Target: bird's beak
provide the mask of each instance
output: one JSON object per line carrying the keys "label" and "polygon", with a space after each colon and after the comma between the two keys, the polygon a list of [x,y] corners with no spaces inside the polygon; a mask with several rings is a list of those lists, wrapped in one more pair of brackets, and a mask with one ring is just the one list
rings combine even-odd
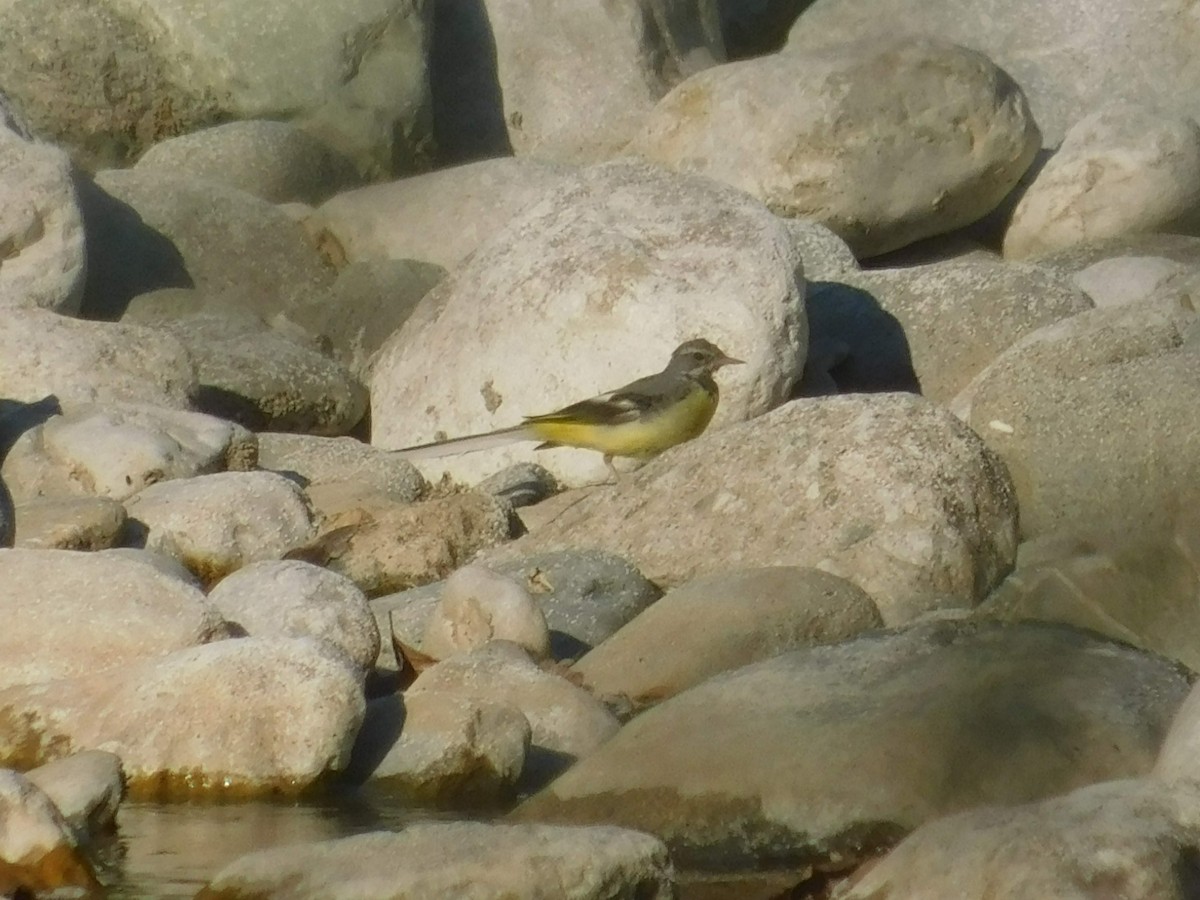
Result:
{"label": "bird's beak", "polygon": [[744,360],[737,359],[724,354],[720,358],[715,361],[717,367],[722,367],[728,365],[737,365],[744,364]]}

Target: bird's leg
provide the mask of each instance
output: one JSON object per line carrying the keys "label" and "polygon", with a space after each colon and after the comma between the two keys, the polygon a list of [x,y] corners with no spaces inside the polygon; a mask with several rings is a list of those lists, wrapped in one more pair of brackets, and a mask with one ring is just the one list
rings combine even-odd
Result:
{"label": "bird's leg", "polygon": [[613,456],[610,454],[604,454],[603,459],[606,466],[612,477],[609,483],[616,484],[619,478],[619,473],[613,463]]}

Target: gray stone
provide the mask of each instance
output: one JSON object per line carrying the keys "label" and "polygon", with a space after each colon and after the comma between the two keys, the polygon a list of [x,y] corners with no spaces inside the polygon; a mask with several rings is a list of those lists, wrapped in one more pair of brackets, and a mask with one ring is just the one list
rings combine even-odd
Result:
{"label": "gray stone", "polygon": [[1168,288],[1172,281],[1190,271],[1186,265],[1163,257],[1147,256],[1121,256],[1098,261],[1071,276],[1076,285],[1091,297],[1097,307],[1110,307],[1145,300],[1160,290]]}
{"label": "gray stone", "polygon": [[216,897],[233,895],[353,900],[416,897],[564,897],[573,900],[667,900],[675,895],[673,869],[665,847],[651,836],[615,828],[567,829],[536,825],[498,825],[473,822],[412,824],[400,832],[376,832],[330,841],[258,851],[233,862],[214,876],[200,896]]}
{"label": "gray stone", "polygon": [[540,502],[558,491],[559,486],[552,473],[538,463],[515,463],[476,484],[476,489],[503,498],[515,508],[533,505]]}
{"label": "gray stone", "polygon": [[278,121],[252,120],[229,122],[160,141],[143,154],[134,169],[151,169],[208,180],[241,190],[273,203],[296,201],[317,203],[354,182],[356,177],[352,164],[321,141],[292,124]]}
{"label": "gray stone", "polygon": [[1030,802],[1102,780],[1146,774],[1152,766],[1170,721],[1189,689],[1189,674],[1155,656],[1063,626],[1005,626],[945,621],[787,653],[711,679],[637,716],[614,737],[517,810],[516,819],[579,824],[598,821],[646,830],[665,840],[679,864],[739,870],[762,863],[847,870],[923,822],[976,805]]}
{"label": "gray stone", "polygon": [[1040,147],[1040,135],[1020,87],[986,57],[942,38],[893,36],[829,44],[818,49],[792,50],[708,69],[690,77],[659,102],[628,150],[677,170],[701,173],[747,191],[780,215],[813,219],[833,229],[860,257],[877,255],[969,224],[993,210],[1017,183]]}

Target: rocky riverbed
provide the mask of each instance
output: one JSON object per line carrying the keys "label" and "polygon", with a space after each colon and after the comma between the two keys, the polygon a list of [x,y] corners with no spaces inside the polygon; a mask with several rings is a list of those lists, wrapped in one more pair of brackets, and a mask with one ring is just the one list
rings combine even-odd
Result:
{"label": "rocky riverbed", "polygon": [[[623,0],[619,3],[217,0],[199,17],[193,3],[43,0],[0,7],[0,853],[0,895],[268,897],[870,898],[1193,897],[1200,846],[1200,428],[1200,102],[1185,12],[1122,0],[986,4],[979,0]],[[596,452],[523,443],[412,463],[392,450],[502,428],[660,370],[677,344],[700,336],[745,363],[719,371],[720,406],[707,432],[650,460],[620,460],[615,481]],[[180,853],[174,871],[145,861]]]}

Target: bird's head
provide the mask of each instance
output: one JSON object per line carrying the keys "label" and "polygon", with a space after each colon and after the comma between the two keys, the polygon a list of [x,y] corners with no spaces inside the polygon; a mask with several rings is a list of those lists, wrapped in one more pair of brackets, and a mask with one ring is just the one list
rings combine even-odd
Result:
{"label": "bird's head", "polygon": [[678,371],[711,373],[726,365],[743,364],[743,361],[729,356],[708,340],[702,339],[693,339],[683,343],[673,352],[669,367]]}

